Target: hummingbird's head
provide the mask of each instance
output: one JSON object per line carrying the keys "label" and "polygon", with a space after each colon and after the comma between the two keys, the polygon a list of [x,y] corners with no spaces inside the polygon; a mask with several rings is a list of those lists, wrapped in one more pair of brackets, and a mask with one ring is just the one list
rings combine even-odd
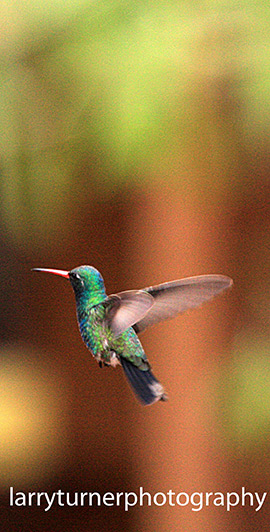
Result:
{"label": "hummingbird's head", "polygon": [[79,294],[83,292],[105,292],[105,288],[103,279],[99,271],[95,268],[91,266],[86,265],[75,268],[69,272],[69,278],[73,288],[75,292],[75,294]]}
{"label": "hummingbird's head", "polygon": [[42,268],[35,268],[32,270],[38,271],[42,271],[59,275],[70,280],[72,286],[75,293],[76,298],[80,298],[83,294],[85,295],[93,293],[100,293],[105,294],[105,288],[103,279],[101,275],[97,269],[91,266],[85,265],[73,269],[70,271]]}

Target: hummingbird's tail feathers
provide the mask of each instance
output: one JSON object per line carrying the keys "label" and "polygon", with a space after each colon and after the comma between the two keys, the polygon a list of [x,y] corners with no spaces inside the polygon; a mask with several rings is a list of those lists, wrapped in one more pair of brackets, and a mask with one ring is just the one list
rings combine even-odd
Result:
{"label": "hummingbird's tail feathers", "polygon": [[121,363],[125,374],[132,388],[139,400],[143,405],[149,405],[159,400],[166,401],[167,397],[164,391],[163,387],[153,374],[150,369],[144,371],[140,369],[125,358],[121,356]]}

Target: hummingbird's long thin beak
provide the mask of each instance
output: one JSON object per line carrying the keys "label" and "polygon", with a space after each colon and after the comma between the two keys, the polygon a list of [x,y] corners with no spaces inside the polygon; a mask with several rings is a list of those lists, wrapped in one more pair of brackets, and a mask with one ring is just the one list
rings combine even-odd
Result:
{"label": "hummingbird's long thin beak", "polygon": [[54,274],[59,275],[61,276],[69,279],[69,272],[67,271],[54,269],[40,268],[33,268],[32,271],[40,271]]}

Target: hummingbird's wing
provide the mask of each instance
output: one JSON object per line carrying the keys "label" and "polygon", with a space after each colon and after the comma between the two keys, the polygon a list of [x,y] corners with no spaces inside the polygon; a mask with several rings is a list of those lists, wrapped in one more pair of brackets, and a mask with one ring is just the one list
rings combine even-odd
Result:
{"label": "hummingbird's wing", "polygon": [[145,292],[150,294],[154,299],[154,304],[143,318],[137,321],[133,327],[136,333],[142,332],[146,327],[165,319],[171,318],[184,311],[198,306],[204,302],[212,298],[224,290],[232,286],[233,282],[229,277],[221,275],[202,275],[178,280],[150,287],[144,289]]}
{"label": "hummingbird's wing", "polygon": [[108,296],[108,297],[105,303],[107,308],[106,321],[108,326],[116,337],[117,337],[130,327],[143,318],[155,302],[153,297],[148,292],[137,290],[131,290]]}

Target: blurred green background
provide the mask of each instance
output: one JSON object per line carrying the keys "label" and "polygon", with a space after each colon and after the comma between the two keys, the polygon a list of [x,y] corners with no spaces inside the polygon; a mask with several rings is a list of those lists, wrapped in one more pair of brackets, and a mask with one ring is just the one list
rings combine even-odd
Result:
{"label": "blurred green background", "polygon": [[[239,505],[228,513],[222,507],[210,507],[194,513],[190,508],[136,507],[127,513],[118,508],[55,508],[46,513],[38,508],[9,508],[8,498],[9,485],[16,491],[136,491],[140,485],[150,492],[237,491],[244,485],[248,491],[268,492],[270,476],[270,446],[269,272],[270,246],[269,117],[270,7],[260,2],[185,1],[138,1],[20,0],[1,4],[0,68],[1,274],[1,356],[0,447],[2,518],[6,530],[46,532],[108,530],[206,532],[269,531],[269,500],[259,512]],[[92,264],[102,272],[109,293],[203,273],[224,273],[234,278],[234,290],[196,311],[148,330],[142,339],[155,373],[169,392],[170,402],[145,408],[138,405],[119,370],[100,370],[78,336],[72,289],[64,280],[36,275],[29,270],[34,266],[70,269],[81,264]]]}

